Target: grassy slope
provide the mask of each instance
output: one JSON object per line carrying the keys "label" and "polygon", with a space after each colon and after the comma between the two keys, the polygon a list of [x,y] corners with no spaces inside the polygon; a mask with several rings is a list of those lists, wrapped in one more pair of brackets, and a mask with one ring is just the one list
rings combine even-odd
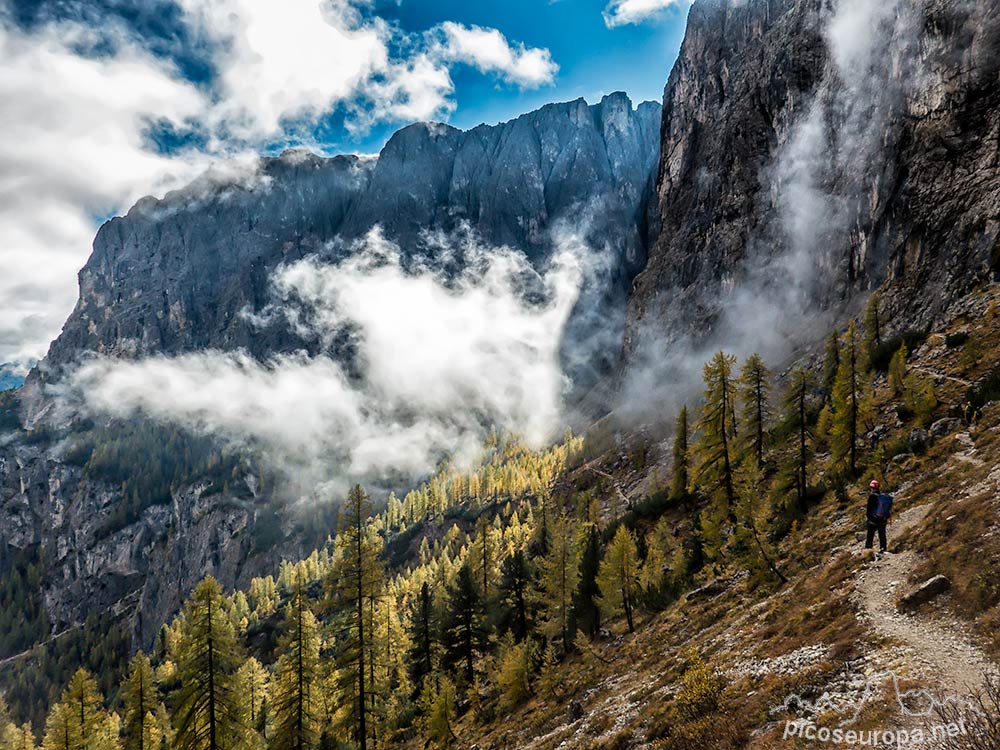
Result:
{"label": "grassy slope", "polygon": [[[719,596],[684,599],[641,623],[636,634],[628,636],[622,622],[611,622],[612,636],[564,662],[556,695],[536,695],[519,710],[484,725],[467,715],[455,729],[461,744],[489,748],[584,748],[667,747],[662,738],[676,716],[674,703],[692,648],[701,653],[725,680],[716,711],[709,711],[698,742],[701,747],[791,747],[780,735],[788,713],[771,714],[791,691],[816,698],[826,690],[856,702],[858,683],[873,672],[892,668],[902,679],[902,687],[935,686],[936,665],[917,662],[910,651],[878,634],[860,615],[856,592],[860,574],[873,564],[861,551],[864,480],[848,488],[846,501],[829,492],[781,544],[781,563],[792,581],[779,591],[755,590],[747,578],[737,576]],[[916,616],[942,619],[943,626],[966,632],[994,662],[1000,659],[1000,584],[994,572],[1000,567],[1000,403],[987,404],[975,425],[954,424],[921,455],[889,456],[886,481],[897,497],[897,514],[929,504],[913,528],[899,536],[890,525],[890,548],[915,551],[918,562],[909,581],[899,581],[898,591],[940,572],[953,580],[953,590]],[[939,401],[934,420],[962,411],[970,385],[1000,368],[1000,288],[991,286],[972,296],[911,356],[909,365],[934,378]],[[597,476],[614,475],[619,488],[644,488],[657,466],[634,468],[648,459],[642,451],[613,450],[591,464]],[[877,420],[893,428],[884,443],[904,446],[914,425],[895,419],[896,402],[882,376],[876,379]],[[887,694],[885,700],[866,705],[857,727],[886,727],[899,719]],[[977,363],[963,362],[962,347],[947,347],[944,335],[965,330],[980,344]],[[886,608],[893,608],[893,591],[886,591]],[[569,714],[579,704],[579,718]]]}

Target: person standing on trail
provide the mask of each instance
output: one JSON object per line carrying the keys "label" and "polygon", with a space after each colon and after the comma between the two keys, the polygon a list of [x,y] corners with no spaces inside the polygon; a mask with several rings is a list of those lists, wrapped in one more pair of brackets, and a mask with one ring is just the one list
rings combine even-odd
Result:
{"label": "person standing on trail", "polygon": [[876,532],[879,534],[880,552],[887,552],[887,540],[886,527],[890,520],[893,500],[892,496],[881,492],[880,483],[876,480],[872,480],[869,487],[866,512],[867,528],[866,549],[872,549]]}

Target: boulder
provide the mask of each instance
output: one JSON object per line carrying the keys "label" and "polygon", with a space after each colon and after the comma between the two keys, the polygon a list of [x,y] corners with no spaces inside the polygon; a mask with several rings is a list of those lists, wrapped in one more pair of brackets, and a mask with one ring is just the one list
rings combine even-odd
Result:
{"label": "boulder", "polygon": [[712,599],[728,590],[732,582],[732,578],[720,578],[712,581],[705,585],[691,591],[685,597],[686,601],[694,601]]}
{"label": "boulder", "polygon": [[910,431],[909,441],[912,447],[916,450],[926,447],[929,441],[929,436],[928,431],[922,428],[916,428]]}
{"label": "boulder", "polygon": [[958,429],[961,425],[961,420],[954,418],[943,418],[936,421],[930,426],[929,433],[931,437],[938,438],[948,434]]}
{"label": "boulder", "polygon": [[951,588],[951,581],[943,575],[936,575],[905,594],[899,601],[899,609],[906,611],[913,611]]}

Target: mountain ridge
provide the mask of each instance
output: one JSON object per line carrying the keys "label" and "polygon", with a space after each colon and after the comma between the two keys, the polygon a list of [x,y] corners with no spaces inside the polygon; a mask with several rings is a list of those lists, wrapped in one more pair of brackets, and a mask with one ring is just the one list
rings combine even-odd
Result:
{"label": "mountain ridge", "polygon": [[288,327],[272,333],[249,330],[241,310],[257,311],[268,303],[268,277],[276,265],[322,251],[329,241],[351,242],[378,224],[387,238],[412,253],[427,231],[452,232],[466,223],[486,245],[515,247],[539,264],[552,252],[549,231],[556,220],[598,205],[590,236],[595,245],[608,244],[613,266],[614,307],[622,308],[628,283],[644,262],[646,201],[652,189],[660,107],[648,101],[633,108],[627,96],[617,92],[590,106],[583,99],[550,105],[496,126],[480,125],[467,131],[419,122],[396,131],[376,159],[345,155],[327,157],[295,151],[261,160],[259,172],[228,182],[208,175],[162,199],[142,198],[125,216],[113,218],[99,229],[91,258],[80,274],[80,299],[59,337],[51,344],[45,365],[56,369],[72,363],[83,350],[131,358],[146,353],[170,354],[208,346],[224,349],[245,348],[256,356],[299,349],[316,350],[317,342],[304,342]]}

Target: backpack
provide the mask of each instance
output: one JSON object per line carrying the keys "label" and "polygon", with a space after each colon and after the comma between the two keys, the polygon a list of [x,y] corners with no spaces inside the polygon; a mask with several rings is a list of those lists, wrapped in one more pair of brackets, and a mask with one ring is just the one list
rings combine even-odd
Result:
{"label": "backpack", "polygon": [[893,504],[893,496],[888,494],[879,494],[874,514],[877,519],[884,520],[889,518]]}

